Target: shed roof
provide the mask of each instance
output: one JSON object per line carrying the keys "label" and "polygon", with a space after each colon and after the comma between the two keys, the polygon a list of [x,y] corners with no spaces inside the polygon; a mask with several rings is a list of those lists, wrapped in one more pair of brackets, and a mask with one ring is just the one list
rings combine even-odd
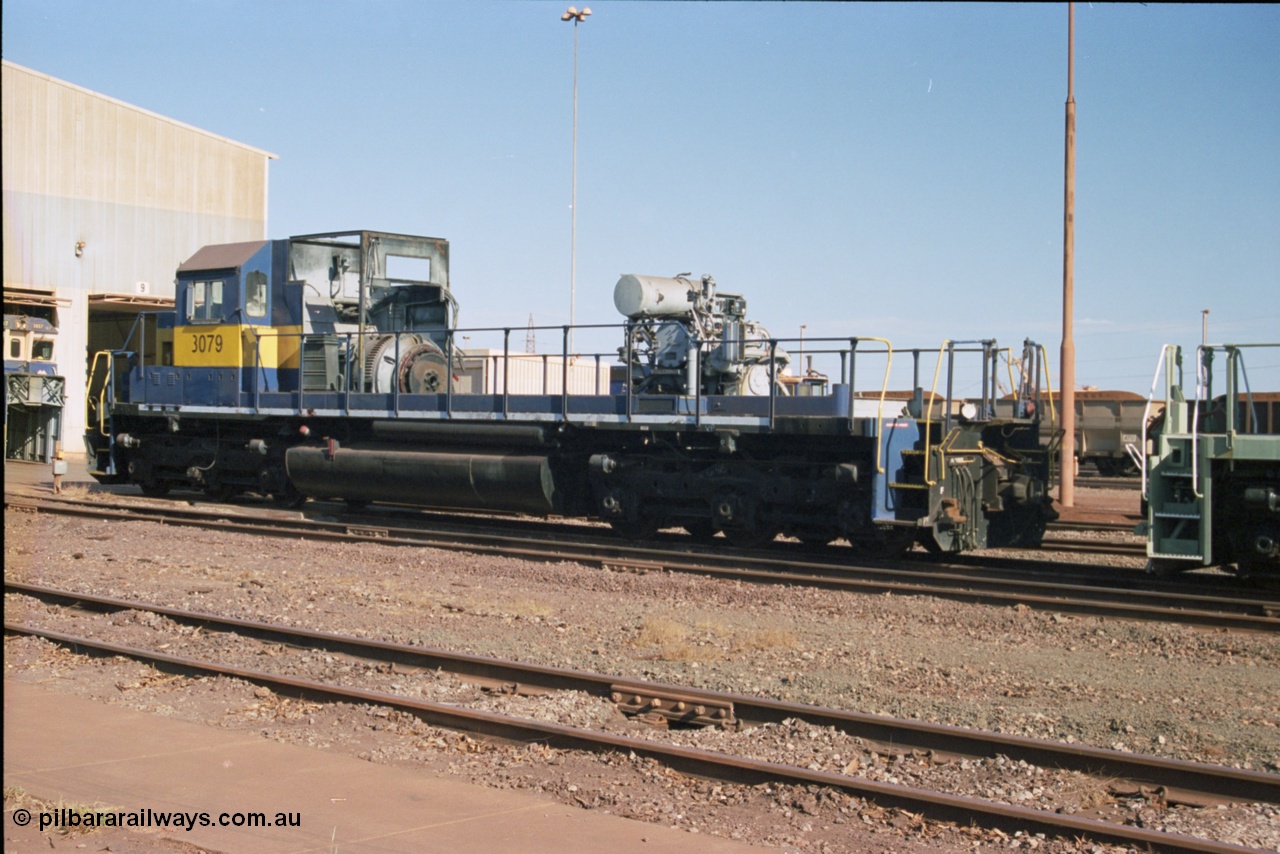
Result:
{"label": "shed roof", "polygon": [[127,109],[173,125],[261,155],[269,159],[279,159],[276,154],[177,120],[73,83],[52,76],[18,64],[6,59],[1,64],[7,69],[12,69],[91,96]]}

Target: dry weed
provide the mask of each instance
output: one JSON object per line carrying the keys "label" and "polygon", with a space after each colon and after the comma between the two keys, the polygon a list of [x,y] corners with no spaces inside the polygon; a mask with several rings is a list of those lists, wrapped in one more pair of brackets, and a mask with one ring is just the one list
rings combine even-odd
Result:
{"label": "dry weed", "polygon": [[760,651],[779,648],[793,648],[798,646],[798,640],[791,630],[778,627],[766,627],[753,630],[737,639],[737,650]]}
{"label": "dry weed", "polygon": [[722,638],[731,634],[731,628],[726,624],[720,621],[710,618],[702,618],[695,624],[695,628],[698,632],[715,635]]}
{"label": "dry weed", "polygon": [[548,603],[538,600],[526,598],[519,598],[511,601],[507,604],[505,610],[517,617],[532,618],[548,618],[554,615],[555,609]]}
{"label": "dry weed", "polygon": [[662,646],[680,643],[686,640],[689,632],[687,628],[681,624],[666,618],[657,617],[645,619],[635,640],[636,645],[645,646]]}

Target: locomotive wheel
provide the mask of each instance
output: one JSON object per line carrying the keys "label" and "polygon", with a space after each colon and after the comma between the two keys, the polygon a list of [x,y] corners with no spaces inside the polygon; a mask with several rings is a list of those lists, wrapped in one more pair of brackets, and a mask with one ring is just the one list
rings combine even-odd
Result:
{"label": "locomotive wheel", "polygon": [[989,517],[987,533],[987,542],[990,547],[1040,548],[1048,523],[1040,506],[1023,505],[1019,507],[1012,507]]}
{"label": "locomotive wheel", "polygon": [[903,527],[877,526],[875,533],[851,539],[851,543],[857,551],[870,557],[884,559],[891,559],[899,557],[909,550],[916,541],[915,529]]}
{"label": "locomotive wheel", "polygon": [[290,481],[286,481],[284,487],[277,491],[271,493],[271,498],[277,505],[291,509],[296,509],[300,508],[307,502],[308,498],[297,490]]}
{"label": "locomotive wheel", "polygon": [[238,487],[227,484],[215,484],[207,486],[204,491],[206,496],[211,500],[220,503],[227,502],[241,491]]}
{"label": "locomotive wheel", "polygon": [[917,537],[916,542],[923,546],[930,558],[937,559],[943,558],[947,553],[937,541],[929,529],[924,529]]}
{"label": "locomotive wheel", "polygon": [[1257,523],[1245,527],[1233,535],[1231,539],[1237,565],[1236,574],[1243,578],[1249,578],[1263,576],[1274,576],[1280,569],[1280,524]]}
{"label": "locomotive wheel", "polygon": [[644,514],[634,519],[623,518],[610,520],[609,523],[612,529],[623,538],[637,540],[646,540],[652,538],[660,527],[660,520],[655,516]]}
{"label": "locomotive wheel", "polygon": [[1176,575],[1198,568],[1198,566],[1187,561],[1183,561],[1153,558],[1149,560],[1145,568],[1147,574],[1160,578],[1170,578]]}
{"label": "locomotive wheel", "polygon": [[778,529],[765,525],[752,528],[728,528],[724,529],[725,536],[729,543],[736,548],[749,549],[759,548],[773,541],[777,535]]}
{"label": "locomotive wheel", "polygon": [[810,548],[822,548],[828,546],[838,538],[839,534],[827,531],[807,530],[793,534],[801,543]]}
{"label": "locomotive wheel", "polygon": [[166,496],[170,491],[170,485],[167,481],[151,480],[137,484],[145,497],[159,498]]}
{"label": "locomotive wheel", "polygon": [[718,532],[713,523],[710,519],[696,519],[698,520],[685,521],[682,526],[687,533],[696,541],[702,543],[708,543],[713,540]]}

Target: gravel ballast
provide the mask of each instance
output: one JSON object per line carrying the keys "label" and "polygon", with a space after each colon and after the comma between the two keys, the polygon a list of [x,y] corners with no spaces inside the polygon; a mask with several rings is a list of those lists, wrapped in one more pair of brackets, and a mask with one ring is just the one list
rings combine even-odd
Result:
{"label": "gravel ballast", "polygon": [[[924,597],[866,596],[800,587],[766,587],[658,572],[616,572],[574,564],[534,563],[431,549],[304,542],[221,532],[6,513],[6,576],[11,579],[308,628],[545,664],[1277,773],[1280,769],[1280,642],[1268,636],[965,604]],[[595,758],[530,746],[491,745],[384,710],[299,703],[234,680],[175,678],[121,659],[93,660],[29,638],[6,642],[6,678],[37,678],[53,669],[64,675],[55,687],[193,721],[258,729],[267,737],[353,752],[373,761],[411,763],[492,785],[548,792],[580,806],[794,850],[972,850],[975,846],[1078,850],[1075,841],[1017,838],[929,823],[827,790],[726,786],[688,779],[635,756]],[[934,767],[928,756],[880,754],[837,733],[792,721],[748,733],[753,756],[909,785],[945,776],[959,793],[1037,808],[1100,814],[1265,849],[1280,849],[1280,819],[1273,807],[1244,806],[1207,810],[1172,808],[1140,793],[1114,793],[1092,780],[993,759]],[[377,672],[344,657],[312,652],[288,664],[303,674],[497,710],[533,706],[524,698],[489,695],[430,674]],[[259,657],[258,669],[274,669],[271,651],[214,648],[230,642],[215,635],[182,639],[183,629],[153,615],[131,612],[73,618],[104,639],[138,643],[140,631],[173,633],[176,642],[204,644],[206,655]],[[636,728],[597,699],[558,695],[535,714],[569,725]],[[9,596],[6,618],[69,627],[72,619],[25,596]],[[701,730],[672,736],[714,750],[723,733]]]}

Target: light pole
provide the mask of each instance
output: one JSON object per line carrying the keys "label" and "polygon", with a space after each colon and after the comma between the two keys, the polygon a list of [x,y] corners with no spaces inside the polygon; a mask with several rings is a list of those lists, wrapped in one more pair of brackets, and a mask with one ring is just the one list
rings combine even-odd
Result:
{"label": "light pole", "polygon": [[568,349],[571,355],[574,350],[573,339],[575,320],[576,285],[576,230],[577,142],[578,108],[578,25],[592,14],[588,6],[579,11],[575,6],[570,6],[561,16],[561,21],[572,21],[574,25],[573,113],[572,156],[571,236],[571,283]]}
{"label": "light pole", "polygon": [[1207,325],[1208,317],[1210,313],[1210,309],[1202,309],[1202,347],[1207,346]]}
{"label": "light pole", "polygon": [[1060,452],[1060,474],[1059,503],[1064,507],[1074,507],[1075,443],[1075,352],[1073,336],[1074,220],[1075,160],[1075,106],[1073,82],[1074,36],[1074,4],[1069,2],[1067,85],[1068,91],[1066,105],[1065,132],[1063,311],[1063,335],[1061,347],[1060,394],[1061,427],[1064,436]]}
{"label": "light pole", "polygon": [[804,336],[807,325],[801,323],[800,327],[799,358],[800,376],[806,376],[806,372],[804,366]]}

